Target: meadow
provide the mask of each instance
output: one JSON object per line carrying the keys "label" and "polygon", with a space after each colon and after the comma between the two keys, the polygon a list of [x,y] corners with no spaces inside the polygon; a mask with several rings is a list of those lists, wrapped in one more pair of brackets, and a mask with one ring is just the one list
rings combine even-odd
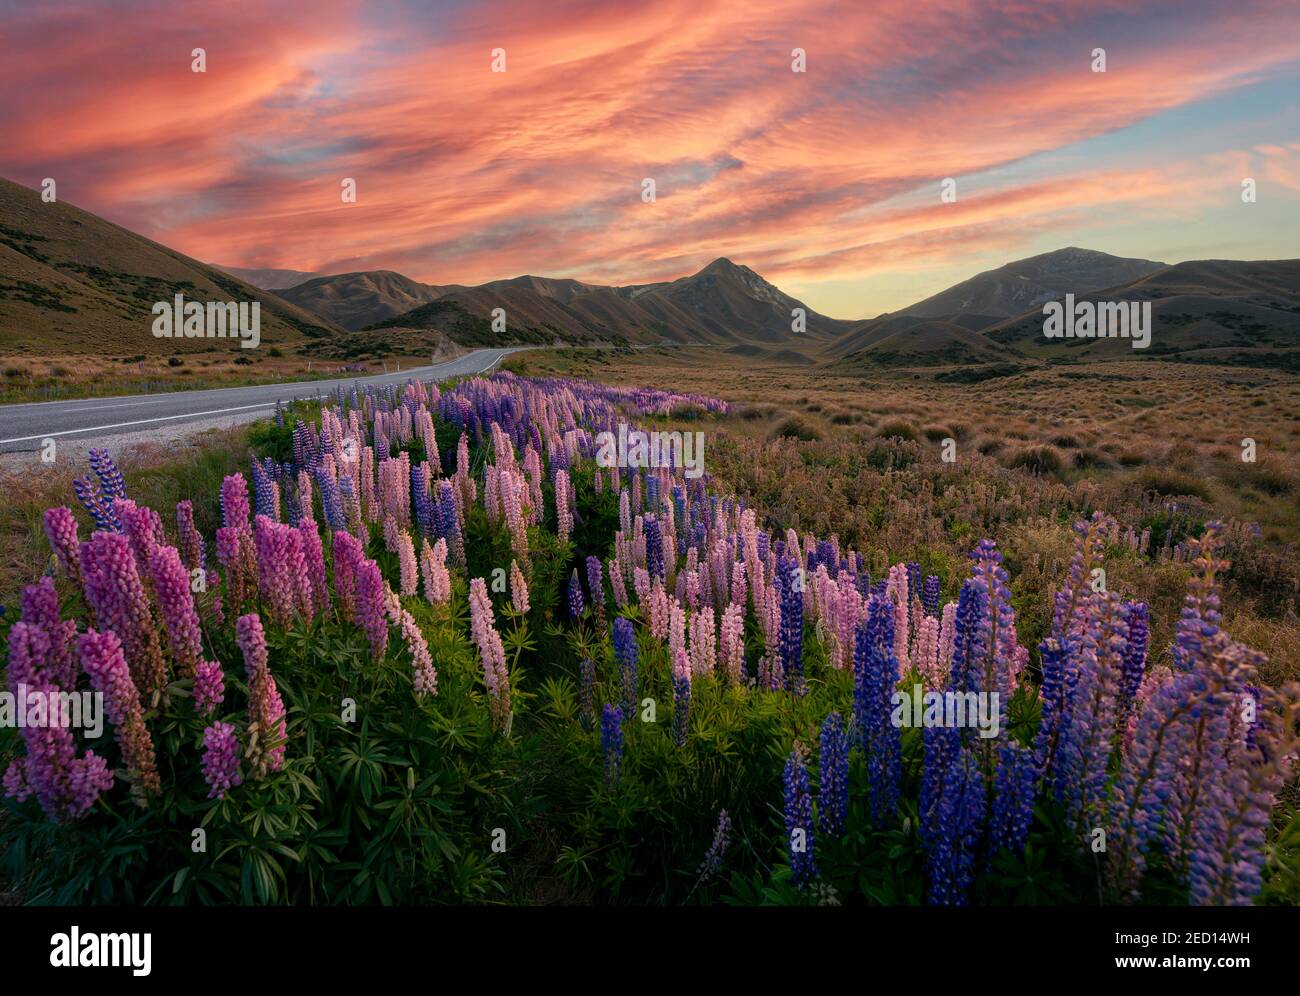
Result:
{"label": "meadow", "polygon": [[[1044,367],[970,385],[896,373],[869,380],[787,365],[699,364],[664,351],[577,350],[516,356],[494,377],[345,395],[210,440],[184,459],[152,453],[121,469],[102,451],[76,485],[57,474],[18,492],[5,513],[3,591],[8,687],[102,691],[110,724],[92,741],[75,729],[3,730],[2,869],[15,901],[70,903],[655,903],[810,904],[1293,903],[1300,898],[1300,826],[1296,814],[1296,387],[1286,374],[1150,363]],[[595,464],[595,436],[621,422],[704,433],[706,477]],[[998,732],[897,723],[893,694],[915,688],[997,698]],[[1256,441],[1258,460],[1242,461],[1244,438]]]}

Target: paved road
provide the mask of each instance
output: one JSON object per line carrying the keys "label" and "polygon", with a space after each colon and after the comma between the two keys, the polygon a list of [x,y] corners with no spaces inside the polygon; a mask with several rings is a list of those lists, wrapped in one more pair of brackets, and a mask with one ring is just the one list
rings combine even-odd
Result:
{"label": "paved road", "polygon": [[276,403],[315,396],[340,386],[394,383],[403,383],[409,379],[436,380],[489,370],[508,354],[528,347],[477,350],[447,362],[383,375],[121,397],[92,398],[50,402],[0,405],[0,452],[35,451],[44,438],[88,440],[149,431],[154,428],[230,415],[255,415],[272,409]]}

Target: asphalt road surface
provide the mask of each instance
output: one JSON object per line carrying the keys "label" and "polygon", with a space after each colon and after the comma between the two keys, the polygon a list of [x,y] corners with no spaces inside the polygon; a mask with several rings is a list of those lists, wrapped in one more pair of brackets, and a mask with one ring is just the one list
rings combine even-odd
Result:
{"label": "asphalt road surface", "polygon": [[0,405],[0,452],[35,451],[46,438],[86,441],[126,434],[136,434],[156,428],[240,414],[255,416],[272,410],[277,401],[284,403],[328,393],[338,386],[401,383],[413,378],[427,381],[483,372],[495,366],[506,355],[528,347],[480,349],[446,362],[383,375],[118,397],[91,398],[49,402]]}

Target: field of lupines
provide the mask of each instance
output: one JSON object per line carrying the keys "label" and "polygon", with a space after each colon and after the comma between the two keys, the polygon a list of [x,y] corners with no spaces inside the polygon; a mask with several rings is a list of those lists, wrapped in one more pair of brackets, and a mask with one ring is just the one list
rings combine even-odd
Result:
{"label": "field of lupines", "polygon": [[[261,435],[249,475],[226,478],[216,535],[201,536],[189,501],[162,515],[132,502],[111,458],[99,451],[76,489],[81,511],[54,507],[44,517],[53,568],[5,620],[9,690],[102,692],[108,725],[97,739],[58,724],[3,730],[5,872],[27,901],[164,903],[583,902],[879,903],[1235,903],[1295,901],[1299,826],[1277,799],[1293,775],[1299,690],[1260,684],[1261,656],[1219,628],[1226,530],[1216,523],[1181,546],[1194,571],[1167,665],[1148,665],[1148,607],[1108,589],[1098,569],[1108,545],[1141,543],[1101,513],[1078,523],[1075,556],[1032,646],[1023,644],[995,540],[973,541],[968,568],[942,577],[902,562],[872,578],[862,557],[833,536],[800,535],[678,469],[598,466],[596,437],[621,423],[707,425],[726,405],[712,398],[498,374],[441,391],[431,384],[336,397],[318,413],[292,412]],[[893,696],[917,688],[993,702],[995,737],[976,727],[914,724]]]}

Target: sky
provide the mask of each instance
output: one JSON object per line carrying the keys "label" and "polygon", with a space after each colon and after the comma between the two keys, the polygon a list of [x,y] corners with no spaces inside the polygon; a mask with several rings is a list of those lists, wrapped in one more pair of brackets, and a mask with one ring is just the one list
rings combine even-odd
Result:
{"label": "sky", "polygon": [[[654,0],[479,0],[463,3],[268,2],[0,1],[0,175],[31,187],[54,177],[59,197],[196,258],[219,264],[327,272],[389,268],[430,284],[473,283],[528,273],[623,285],[681,277],[722,255],[749,266],[822,314],[853,319],[898,309],[990,267],[1069,245],[1171,262],[1199,258],[1300,257],[1300,10],[1295,0],[873,0],[869,2]],[[1256,202],[1242,202],[1244,179],[1255,180]],[[206,72],[193,72],[193,49],[204,49]],[[343,201],[343,180],[355,180],[356,202]],[[794,72],[794,49],[803,50],[805,72]]]}

